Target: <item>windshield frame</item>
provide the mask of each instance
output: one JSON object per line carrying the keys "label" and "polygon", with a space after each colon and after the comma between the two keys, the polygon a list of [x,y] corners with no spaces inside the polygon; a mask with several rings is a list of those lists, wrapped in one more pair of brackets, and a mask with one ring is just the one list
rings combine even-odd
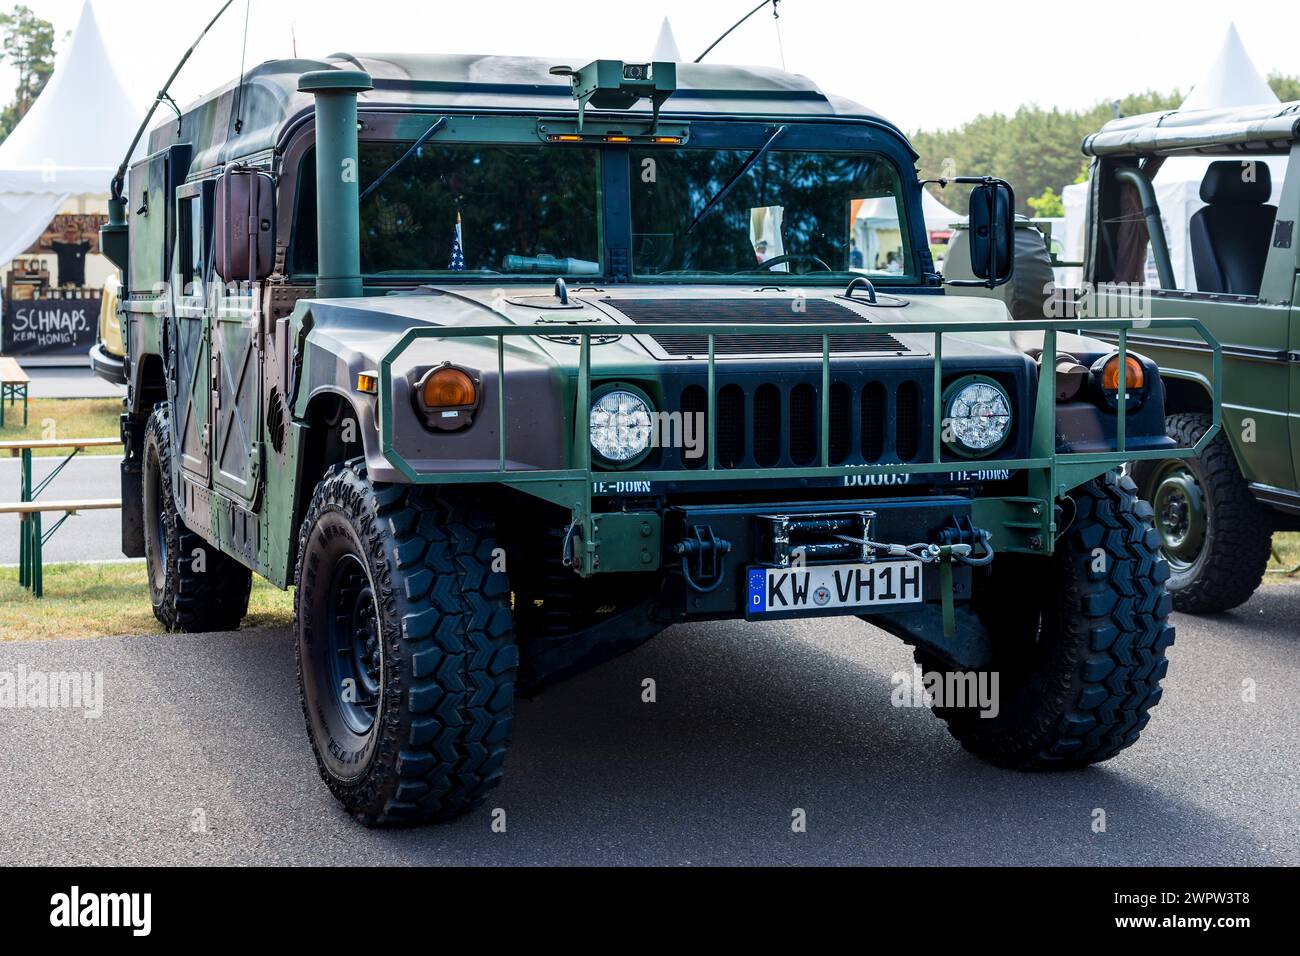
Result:
{"label": "windshield frame", "polygon": [[[359,111],[360,140],[414,143],[442,115],[451,121],[427,142],[437,143],[532,146],[539,149],[596,149],[599,154],[596,208],[600,273],[579,278],[582,284],[711,285],[765,285],[842,287],[849,273],[803,274],[755,271],[733,276],[699,275],[645,276],[632,274],[632,244],[630,147],[613,143],[589,144],[543,143],[538,133],[540,123],[571,119],[571,113],[378,107]],[[673,114],[672,122],[689,124],[687,143],[665,149],[689,148],[751,150],[758,148],[778,124],[787,127],[775,149],[875,154],[895,167],[910,271],[896,275],[868,274],[872,283],[898,290],[933,291],[939,287],[922,215],[914,152],[902,134],[883,121],[854,117],[724,116],[716,114]],[[301,165],[315,145],[314,121],[308,118],[287,139],[280,157],[281,203],[278,212],[280,234],[286,236],[285,265],[294,263],[294,246],[300,242],[316,242],[316,234],[299,234],[297,214]],[[555,279],[549,274],[481,274],[469,272],[430,271],[415,273],[367,273],[362,278],[367,287],[408,287],[414,285],[540,285]],[[292,272],[288,277],[292,282],[313,283],[316,275]]]}

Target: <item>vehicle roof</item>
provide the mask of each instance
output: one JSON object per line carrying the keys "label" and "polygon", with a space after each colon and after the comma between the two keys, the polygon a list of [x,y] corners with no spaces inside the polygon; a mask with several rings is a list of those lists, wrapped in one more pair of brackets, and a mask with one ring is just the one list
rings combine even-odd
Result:
{"label": "vehicle roof", "polygon": [[[298,77],[307,71],[361,69],[373,76],[375,89],[359,96],[360,109],[405,108],[520,111],[577,115],[567,77],[550,75],[551,66],[584,66],[582,59],[434,54],[338,54],[322,60],[294,59],[268,61],[248,71],[241,84],[237,79],[184,109],[179,123],[170,118],[150,132],[149,153],[179,142],[194,145],[196,170],[254,154],[278,145],[285,131],[313,111],[312,96],[297,91]],[[681,63],[677,65],[677,91],[663,104],[662,115],[669,119],[675,114],[755,115],[796,118],[849,117],[871,120],[898,132],[896,127],[874,111],[846,99],[824,93],[808,78],[767,67]],[[647,101],[621,115],[650,115]],[[236,103],[240,122],[236,130]]]}
{"label": "vehicle roof", "polygon": [[1154,112],[1111,120],[1099,131],[1085,138],[1082,147],[1084,154],[1095,156],[1137,155],[1155,153],[1209,154],[1274,151],[1288,149],[1290,144],[1300,139],[1300,100],[1292,102],[1200,110]]}

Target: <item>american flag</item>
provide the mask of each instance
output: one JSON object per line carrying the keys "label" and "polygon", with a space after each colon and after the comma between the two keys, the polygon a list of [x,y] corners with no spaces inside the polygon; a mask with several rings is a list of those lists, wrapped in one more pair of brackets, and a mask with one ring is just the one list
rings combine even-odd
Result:
{"label": "american flag", "polygon": [[465,264],[462,241],[462,228],[461,215],[458,210],[455,224],[449,269],[453,271],[464,271]]}

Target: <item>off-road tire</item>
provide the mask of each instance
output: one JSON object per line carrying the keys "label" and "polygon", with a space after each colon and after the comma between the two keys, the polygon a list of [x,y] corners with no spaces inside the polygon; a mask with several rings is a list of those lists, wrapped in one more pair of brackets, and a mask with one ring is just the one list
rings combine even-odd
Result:
{"label": "off-road tire", "polygon": [[[1076,511],[1051,560],[1007,553],[995,558],[988,577],[977,583],[975,608],[993,638],[994,660],[989,670],[999,674],[999,712],[987,719],[974,707],[934,707],[955,738],[968,750],[999,766],[1022,770],[1071,769],[1106,760],[1137,741],[1162,693],[1160,683],[1167,670],[1166,649],[1174,642],[1174,628],[1167,623],[1171,602],[1164,586],[1168,568],[1160,555],[1150,507],[1138,498],[1130,479],[1112,472],[1072,492]],[[918,652],[916,661],[927,671],[946,671],[945,667]]]}
{"label": "off-road tire", "polygon": [[[1230,610],[1247,601],[1262,583],[1271,553],[1272,526],[1267,508],[1259,503],[1251,493],[1226,435],[1221,430],[1199,457],[1185,460],[1185,466],[1194,476],[1206,503],[1204,540],[1194,561],[1182,565],[1171,560],[1169,586],[1175,609],[1189,613],[1209,613]],[[1211,418],[1198,414],[1175,414],[1166,418],[1166,432],[1182,446],[1192,446],[1211,426]],[[1153,502],[1161,468],[1169,463],[1158,461],[1135,462],[1132,472],[1144,499]]]}
{"label": "off-road tire", "polygon": [[154,614],[168,631],[225,631],[237,629],[247,610],[251,584],[251,570],[219,551],[186,526],[178,514],[173,494],[170,419],[171,403],[161,403],[155,406],[146,424],[142,484],[145,555]]}
{"label": "off-road tire", "polygon": [[[499,554],[491,520],[478,509],[425,488],[369,482],[361,460],[335,466],[318,485],[300,531],[294,620],[301,705],[322,780],[347,810],[367,826],[410,823],[451,818],[475,806],[500,780],[512,721],[517,650],[514,644],[507,576],[492,567]],[[360,563],[372,591],[379,659],[373,658],[373,723],[359,731],[332,685],[329,660],[331,591],[339,568]]]}

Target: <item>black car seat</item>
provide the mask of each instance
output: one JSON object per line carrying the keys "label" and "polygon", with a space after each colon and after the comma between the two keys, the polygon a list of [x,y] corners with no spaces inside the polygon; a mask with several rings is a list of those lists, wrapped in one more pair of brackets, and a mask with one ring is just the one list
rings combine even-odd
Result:
{"label": "black car seat", "polygon": [[1200,185],[1200,197],[1207,205],[1192,216],[1190,222],[1190,239],[1197,291],[1258,296],[1277,209],[1268,203],[1271,193],[1270,168],[1262,162],[1245,163],[1233,160],[1212,162]]}

